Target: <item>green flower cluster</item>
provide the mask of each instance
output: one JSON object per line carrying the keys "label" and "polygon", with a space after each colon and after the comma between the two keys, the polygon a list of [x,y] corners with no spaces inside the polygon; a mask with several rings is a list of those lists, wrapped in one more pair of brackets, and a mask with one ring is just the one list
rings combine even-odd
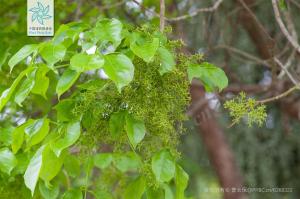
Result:
{"label": "green flower cluster", "polygon": [[245,93],[241,92],[237,97],[228,101],[224,104],[224,107],[229,110],[229,114],[233,119],[233,124],[239,123],[241,119],[244,118],[247,120],[248,126],[252,126],[254,124],[258,124],[256,125],[262,126],[266,120],[267,116],[266,110],[266,106],[262,104],[258,104],[256,100],[252,98],[247,98]]}

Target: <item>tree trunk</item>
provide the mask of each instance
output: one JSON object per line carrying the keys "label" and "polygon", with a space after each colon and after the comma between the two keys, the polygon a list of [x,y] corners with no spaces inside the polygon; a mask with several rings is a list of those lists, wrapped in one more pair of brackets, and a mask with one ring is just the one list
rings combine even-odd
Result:
{"label": "tree trunk", "polygon": [[224,199],[238,199],[245,198],[245,194],[237,191],[243,187],[242,180],[239,170],[235,162],[234,156],[228,144],[224,134],[217,121],[212,110],[209,108],[208,103],[204,96],[204,89],[198,86],[192,85],[190,91],[192,99],[192,104],[190,108],[190,113],[192,113],[197,122],[198,128],[204,144],[209,156],[212,165],[215,170],[221,186],[224,190]]}

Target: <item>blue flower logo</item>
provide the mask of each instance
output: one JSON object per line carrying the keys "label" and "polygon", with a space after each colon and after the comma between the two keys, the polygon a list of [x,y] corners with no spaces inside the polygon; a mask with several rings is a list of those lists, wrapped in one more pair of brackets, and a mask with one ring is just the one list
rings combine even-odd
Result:
{"label": "blue flower logo", "polygon": [[49,14],[49,5],[45,7],[42,3],[38,2],[37,3],[37,7],[34,7],[29,10],[29,11],[33,13],[32,16],[32,20],[31,18],[32,22],[33,22],[37,20],[40,25],[44,25],[44,20],[50,19],[52,17]]}

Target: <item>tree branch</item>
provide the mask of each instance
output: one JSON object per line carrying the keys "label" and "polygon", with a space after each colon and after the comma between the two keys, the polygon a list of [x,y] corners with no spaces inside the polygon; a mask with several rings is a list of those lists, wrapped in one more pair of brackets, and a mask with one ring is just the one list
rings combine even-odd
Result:
{"label": "tree branch", "polygon": [[285,23],[284,25],[282,18],[281,20],[280,12],[278,7],[277,0],[272,0],[272,4],[275,16],[275,18],[282,32],[287,39],[290,43],[296,50],[299,54],[300,52],[300,46],[296,40],[294,40],[292,36],[289,32],[285,26]]}
{"label": "tree branch", "polygon": [[294,91],[298,89],[300,90],[300,84],[296,85],[288,90],[279,95],[269,98],[263,100],[257,101],[257,104],[263,104],[275,101],[285,97],[292,93]]}
{"label": "tree branch", "polygon": [[217,0],[213,5],[213,6],[206,8],[200,8],[189,14],[184,15],[172,18],[167,18],[166,20],[171,22],[172,21],[178,21],[193,17],[199,14],[199,13],[206,12],[213,12],[218,9],[218,8],[221,4],[224,1],[222,0]]}

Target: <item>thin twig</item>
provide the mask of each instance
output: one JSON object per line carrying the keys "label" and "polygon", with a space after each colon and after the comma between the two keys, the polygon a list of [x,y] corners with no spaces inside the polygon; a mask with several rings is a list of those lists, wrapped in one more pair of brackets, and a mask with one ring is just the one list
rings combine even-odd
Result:
{"label": "thin twig", "polygon": [[293,83],[294,84],[297,86],[299,84],[294,78],[291,74],[286,67],[287,66],[285,66],[276,58],[274,58],[274,60],[285,72],[288,76],[289,78]]}
{"label": "thin twig", "polygon": [[[180,16],[172,18],[168,18],[164,16],[164,20],[170,22],[178,21],[187,19],[193,17],[197,16],[199,13],[208,12],[213,12],[218,9],[218,8],[223,1],[224,0],[217,0],[213,5],[213,6],[206,8],[200,8],[189,14],[187,14]],[[157,17],[160,17],[160,14],[156,13],[156,12],[145,7],[139,2],[136,0],[132,0],[135,4],[139,5],[142,9],[153,14]]]}
{"label": "thin twig", "polygon": [[214,48],[216,49],[225,49],[232,52],[240,55],[244,57],[249,59],[250,60],[254,61],[263,65],[267,65],[268,63],[266,61],[259,58],[246,52],[236,48],[230,46],[224,45],[219,45]]}
{"label": "thin twig", "polygon": [[294,91],[298,89],[300,90],[300,84],[296,85],[288,90],[284,92],[279,95],[269,98],[262,100],[257,101],[257,104],[264,104],[270,102],[275,101],[287,96],[293,92]]}
{"label": "thin twig", "polygon": [[290,0],[291,2],[292,3],[297,7],[300,9],[300,3],[299,3],[294,0]]}
{"label": "thin twig", "polygon": [[285,23],[284,25],[282,18],[281,20],[280,12],[278,7],[277,0],[272,0],[272,4],[275,16],[275,18],[282,32],[287,39],[290,43],[296,50],[299,54],[300,52],[300,46],[296,40],[294,40],[292,36],[289,32],[285,26]]}
{"label": "thin twig", "polygon": [[206,8],[200,8],[196,10],[189,14],[184,15],[172,18],[168,18],[165,20],[170,21],[178,21],[193,17],[199,14],[199,13],[206,12],[213,12],[218,9],[218,8],[221,4],[223,1],[224,0],[220,0],[216,1],[213,5],[213,6]]}

